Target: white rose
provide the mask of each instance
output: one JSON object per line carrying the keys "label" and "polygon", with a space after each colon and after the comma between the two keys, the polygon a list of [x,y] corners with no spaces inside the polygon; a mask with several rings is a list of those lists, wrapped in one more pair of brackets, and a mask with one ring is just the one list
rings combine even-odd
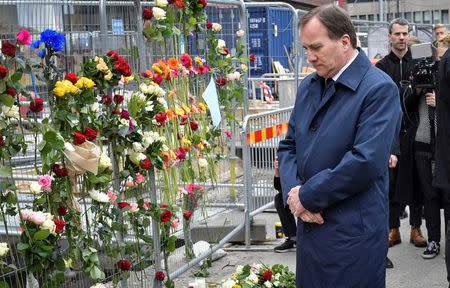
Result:
{"label": "white rose", "polygon": [[168,5],[168,1],[166,0],[155,0],[155,5],[159,7],[166,7]]}
{"label": "white rose", "polygon": [[97,113],[99,110],[99,105],[97,102],[95,103],[91,106],[91,111],[95,113]]}
{"label": "white rose", "polygon": [[273,287],[272,283],[269,282],[271,281],[266,281],[265,283],[264,281],[264,286],[268,288],[269,288]]}
{"label": "white rose", "polygon": [[248,281],[253,283],[256,284],[259,282],[258,277],[255,273],[250,273],[250,274],[247,278]]}
{"label": "white rose", "polygon": [[245,266],[239,265],[238,265],[236,269],[236,273],[238,274],[242,274],[243,270],[243,267]]}
{"label": "white rose", "polygon": [[245,31],[241,29],[237,31],[236,34],[238,37],[241,37],[245,35]]}
{"label": "white rose", "polygon": [[139,142],[133,142],[133,144],[132,144],[134,152],[139,153],[144,152],[145,149],[144,148]]}
{"label": "white rose", "polygon": [[222,288],[232,288],[236,283],[235,281],[231,279],[227,279],[226,281],[221,284]]}
{"label": "white rose", "polygon": [[7,245],[7,243],[3,242],[1,242],[0,245],[0,258],[4,257],[8,253],[9,249]]}
{"label": "white rose", "polygon": [[111,200],[110,199],[107,194],[100,192],[96,190],[93,190],[89,191],[89,194],[93,200],[94,200],[101,203],[107,203]]}
{"label": "white rose", "polygon": [[89,288],[106,288],[106,286],[105,285],[101,283],[98,283],[94,285]]}
{"label": "white rose", "polygon": [[148,86],[147,91],[148,94],[154,94],[156,90],[156,86],[155,86],[152,84]]}
{"label": "white rose", "polygon": [[160,87],[155,87],[156,89],[156,91],[155,91],[158,97],[164,97],[166,93],[165,90]]}
{"label": "white rose", "polygon": [[206,159],[202,158],[201,157],[198,161],[200,167],[207,167],[208,165],[208,163]]}
{"label": "white rose", "polygon": [[131,153],[130,156],[130,160],[136,165],[140,165],[140,161],[146,159],[146,156],[142,153]]}
{"label": "white rose", "polygon": [[32,182],[30,185],[30,191],[34,194],[40,194],[42,191],[41,186],[36,182]]}
{"label": "white rose", "polygon": [[167,152],[168,150],[169,152],[169,149],[167,145],[163,144],[162,146],[162,150]]}
{"label": "white rose", "polygon": [[148,93],[148,85],[144,83],[141,83],[139,86],[139,90],[143,93]]}
{"label": "white rose", "polygon": [[281,275],[280,273],[276,273],[273,277],[274,280],[279,280],[279,279]]}
{"label": "white rose", "polygon": [[212,26],[213,31],[218,32],[222,30],[222,28],[221,24],[217,23],[213,23]]}
{"label": "white rose", "polygon": [[12,107],[5,106],[3,112],[4,110],[4,114],[6,117],[18,119],[19,117],[19,107],[15,105],[12,105]]}
{"label": "white rose", "polygon": [[168,110],[168,105],[165,99],[161,97],[156,99],[161,103],[161,105],[165,108],[163,109]]}
{"label": "white rose", "polygon": [[240,66],[242,71],[247,71],[248,70],[248,66],[245,64],[241,64],[241,66]]}
{"label": "white rose", "polygon": [[44,221],[45,222],[41,224],[40,227],[41,230],[49,230],[50,233],[54,235],[56,235],[56,226],[52,219],[48,219]]}
{"label": "white rose", "polygon": [[165,11],[162,9],[157,7],[153,7],[152,9],[153,15],[154,16],[156,20],[162,20],[166,19],[166,11]]}
{"label": "white rose", "polygon": [[112,166],[111,159],[104,153],[103,152],[100,156],[99,161],[99,167],[102,168],[106,168]]}
{"label": "white rose", "polygon": [[153,111],[154,105],[148,104],[145,106],[145,110],[148,112]]}
{"label": "white rose", "polygon": [[224,40],[223,39],[219,39],[218,41],[217,48],[222,48],[226,46],[226,44]]}
{"label": "white rose", "polygon": [[108,217],[104,217],[106,218],[104,219],[108,226],[111,227],[112,225],[112,219]]}

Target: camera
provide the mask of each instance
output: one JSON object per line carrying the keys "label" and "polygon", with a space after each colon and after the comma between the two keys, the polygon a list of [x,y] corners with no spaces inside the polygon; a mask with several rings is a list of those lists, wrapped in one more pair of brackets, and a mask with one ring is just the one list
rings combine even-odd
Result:
{"label": "camera", "polygon": [[432,43],[424,43],[422,44],[415,44],[410,47],[412,56],[412,58],[417,60],[416,64],[411,72],[410,78],[412,87],[416,88],[420,88],[428,90],[434,89],[436,85],[436,76],[438,68],[437,64],[432,57],[433,56]]}

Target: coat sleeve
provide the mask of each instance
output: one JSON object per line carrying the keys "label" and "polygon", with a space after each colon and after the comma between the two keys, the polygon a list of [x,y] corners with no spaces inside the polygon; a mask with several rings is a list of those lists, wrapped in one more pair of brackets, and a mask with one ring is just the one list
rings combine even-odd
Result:
{"label": "coat sleeve", "polygon": [[[301,182],[297,174],[297,160],[296,155],[295,132],[295,118],[296,112],[295,105],[290,117],[288,125],[288,130],[286,136],[284,140],[280,141],[277,153],[279,162],[280,177],[283,196],[283,200],[286,207],[287,195],[292,188],[300,184]],[[302,89],[298,88],[299,92]],[[296,101],[298,100],[298,93]]]}
{"label": "coat sleeve", "polygon": [[366,189],[375,182],[375,180],[385,174],[387,170],[389,156],[394,142],[398,136],[401,120],[401,113],[398,93],[398,89],[392,81],[380,81],[373,85],[368,92],[359,91],[368,95],[359,95],[365,97],[360,108],[359,116],[356,126],[355,138],[351,149],[345,153],[339,163],[332,169],[325,169],[316,174],[302,185],[299,192],[300,201],[306,209],[312,212],[319,212],[332,205]]}

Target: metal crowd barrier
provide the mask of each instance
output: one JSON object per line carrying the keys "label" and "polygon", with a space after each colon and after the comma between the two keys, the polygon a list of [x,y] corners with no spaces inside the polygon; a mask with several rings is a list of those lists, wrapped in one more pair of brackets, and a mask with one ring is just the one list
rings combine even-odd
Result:
{"label": "metal crowd barrier", "polygon": [[244,120],[241,132],[241,141],[243,144],[243,162],[245,174],[244,175],[244,188],[246,197],[245,208],[245,232],[246,248],[250,247],[250,221],[253,216],[263,211],[267,208],[273,206],[273,198],[276,192],[273,187],[273,178],[274,172],[273,165],[279,141],[283,139],[287,131],[289,118],[292,111],[293,107],[289,107],[273,111],[251,115],[247,115]]}

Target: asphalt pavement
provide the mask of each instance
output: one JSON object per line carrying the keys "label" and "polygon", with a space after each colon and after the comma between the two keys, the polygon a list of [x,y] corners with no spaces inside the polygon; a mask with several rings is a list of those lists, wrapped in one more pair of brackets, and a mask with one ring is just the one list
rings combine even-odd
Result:
{"label": "asphalt pavement", "polygon": [[[390,248],[388,255],[394,264],[394,268],[386,270],[386,288],[427,288],[432,287],[447,288],[446,271],[444,253],[445,249],[444,232],[444,224],[442,219],[442,229],[441,252],[438,256],[433,259],[425,260],[420,256],[426,248],[418,248],[409,243],[410,235],[410,231],[409,218],[401,219],[401,228],[400,228],[402,243]],[[227,255],[213,262],[211,267],[207,269],[209,275],[206,280],[210,282],[220,282],[220,280],[230,277],[238,265],[242,265],[256,263],[262,263],[270,265],[279,264],[287,265],[293,271],[295,271],[295,266],[296,256],[294,251],[283,253],[274,253],[273,248],[283,242],[285,239],[276,239],[274,223],[278,221],[278,215],[273,212],[266,212],[256,216],[255,219],[263,219],[266,221],[267,237],[267,241],[252,244],[250,251],[243,245],[234,244],[223,250],[227,250]],[[187,272],[175,279],[175,287],[185,287],[195,279],[191,272],[198,270],[197,268]],[[425,221],[422,222],[422,232],[426,238]]]}

